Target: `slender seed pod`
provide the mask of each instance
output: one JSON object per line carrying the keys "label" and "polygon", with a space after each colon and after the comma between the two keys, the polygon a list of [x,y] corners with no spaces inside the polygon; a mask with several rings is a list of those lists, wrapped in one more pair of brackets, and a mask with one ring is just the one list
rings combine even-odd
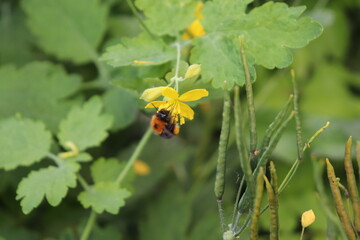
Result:
{"label": "slender seed pod", "polygon": [[271,178],[271,184],[274,190],[274,192],[277,199],[278,191],[278,179],[276,170],[275,165],[273,161],[270,161],[270,169],[269,167]]}
{"label": "slender seed pod", "polygon": [[263,179],[264,173],[264,169],[265,168],[261,167],[258,174],[256,184],[255,201],[254,199],[253,209],[251,217],[250,236],[250,240],[257,240],[258,238],[258,223],[260,215],[260,210],[263,193],[264,185],[264,177]]}
{"label": "slender seed pod", "polygon": [[270,124],[265,133],[263,141],[262,140],[261,153],[262,153],[265,151],[268,146],[273,135],[279,127],[286,117],[286,113],[288,112],[289,108],[291,105],[293,99],[293,95],[290,95],[290,96],[286,104],[276,116],[272,123]]}
{"label": "slender seed pod", "polygon": [[219,141],[218,156],[216,173],[215,188],[215,195],[217,199],[217,200],[221,200],[224,192],[225,186],[225,179],[226,161],[226,157],[227,147],[229,135],[230,125],[229,127],[230,119],[230,105],[231,107],[229,92],[225,90],[224,99],[223,111],[222,118],[222,125],[220,137]]}
{"label": "slender seed pod", "polygon": [[358,174],[360,179],[360,141],[357,141],[356,144],[356,157],[358,168],[358,172],[359,170]]}
{"label": "slender seed pod", "polygon": [[252,176],[252,171],[249,159],[247,154],[246,156],[244,149],[246,148],[244,143],[241,138],[242,134],[241,118],[240,103],[240,98],[239,94],[240,90],[238,86],[235,86],[234,91],[234,107],[235,123],[235,127],[236,143],[239,154],[240,161],[240,165],[244,175],[247,185],[250,190],[251,197],[252,195],[253,197],[254,187],[254,182]]}
{"label": "slender seed pod", "polygon": [[[274,136],[270,142],[269,146],[266,150],[261,156],[259,161],[254,171],[253,172],[253,177],[257,176],[258,172],[260,168],[265,166],[267,162],[268,159],[275,148],[280,139],[281,136],[285,128],[293,117],[294,113],[292,112],[288,117],[281,125],[277,131],[275,132]],[[239,212],[243,213],[247,211],[250,205],[249,204],[252,200],[249,193],[248,188],[239,202],[238,207]]]}
{"label": "slender seed pod", "polygon": [[239,38],[240,45],[240,49],[245,76],[245,88],[247,97],[247,101],[250,124],[250,146],[251,160],[255,154],[256,149],[257,145],[257,136],[256,123],[255,110],[253,92],[251,80],[251,76],[249,70],[245,52],[243,44],[243,37]]}
{"label": "slender seed pod", "polygon": [[299,97],[297,84],[295,78],[295,72],[292,68],[291,72],[293,88],[294,93],[293,104],[295,113],[296,131],[297,146],[298,156],[298,160],[301,161],[303,156],[303,150],[302,152],[303,143],[302,132],[300,116],[299,117],[298,97]]}
{"label": "slender seed pod", "polygon": [[350,219],[345,210],[340,191],[338,186],[338,182],[336,178],[335,172],[333,167],[328,159],[326,159],[327,171],[327,173],[330,185],[331,190],[335,201],[336,209],[344,230],[349,240],[354,240],[356,239],[355,234],[351,225]]}
{"label": "slender seed pod", "polygon": [[360,212],[359,195],[356,183],[356,180],[352,163],[351,155],[352,137],[349,137],[349,138],[346,144],[344,162],[345,169],[347,178],[348,188],[350,196],[352,203],[354,214],[354,222],[355,228],[357,232],[360,232]]}
{"label": "slender seed pod", "polygon": [[272,186],[266,176],[264,175],[265,184],[266,186],[269,204],[270,214],[270,240],[278,240],[279,225],[278,216],[278,207],[277,196],[275,195],[274,186]]}

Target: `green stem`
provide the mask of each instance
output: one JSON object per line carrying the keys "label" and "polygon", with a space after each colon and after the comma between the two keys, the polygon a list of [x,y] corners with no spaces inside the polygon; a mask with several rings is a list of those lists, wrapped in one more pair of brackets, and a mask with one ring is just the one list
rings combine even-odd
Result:
{"label": "green stem", "polygon": [[51,159],[59,166],[61,166],[64,160],[56,155],[50,152],[48,152],[47,155],[47,157]]}
{"label": "green stem", "polygon": [[298,104],[299,100],[299,96],[297,84],[295,78],[295,72],[292,68],[291,72],[291,76],[293,87],[294,96],[293,101],[293,105],[295,114],[296,130],[297,136],[296,134],[297,144],[298,158],[301,162],[303,155],[302,148],[303,144],[302,133],[301,122],[299,114],[299,109]]}
{"label": "green stem", "polygon": [[255,112],[254,101],[253,92],[250,73],[249,70],[245,52],[243,45],[243,38],[239,38],[240,44],[240,48],[243,66],[245,74],[245,86],[248,104],[248,109],[250,124],[250,158],[252,161],[257,145],[257,138],[256,121]]}
{"label": "green stem", "polygon": [[78,179],[80,184],[84,189],[88,191],[90,188],[88,184],[84,178],[78,173],[76,173],[77,179]]}
{"label": "green stem", "polygon": [[95,222],[97,214],[92,210],[86,225],[84,230],[81,236],[80,240],[87,240],[89,237]]}
{"label": "green stem", "polygon": [[124,169],[121,171],[116,180],[116,183],[118,186],[127,174],[130,169],[133,165],[135,161],[138,157],[146,144],[148,141],[152,133],[152,129],[150,126],[143,136],[132,155],[126,165]]}
{"label": "green stem", "polygon": [[144,22],[142,18],[136,8],[133,2],[131,1],[133,0],[127,0],[128,5],[136,18],[137,18],[140,23],[145,30],[151,37],[155,37],[154,35],[148,28]]}
{"label": "green stem", "polygon": [[179,89],[179,83],[178,85],[179,79],[179,71],[180,67],[181,51],[181,46],[178,40],[175,44],[177,51],[176,63],[175,70],[175,76],[171,79],[170,83],[174,81],[175,81],[175,90],[178,91]]}

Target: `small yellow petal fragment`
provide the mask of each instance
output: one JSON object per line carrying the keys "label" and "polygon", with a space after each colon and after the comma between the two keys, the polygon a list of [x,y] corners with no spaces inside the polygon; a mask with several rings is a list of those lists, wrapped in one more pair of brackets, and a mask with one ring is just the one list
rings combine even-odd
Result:
{"label": "small yellow petal fragment", "polygon": [[150,168],[148,164],[140,160],[135,160],[134,165],[134,170],[136,174],[141,176],[148,175],[150,172]]}
{"label": "small yellow petal fragment", "polygon": [[161,96],[163,91],[165,87],[153,87],[155,88],[150,88],[145,90],[140,97],[140,99],[142,99],[148,102],[152,101]]}
{"label": "small yellow petal fragment", "polygon": [[189,66],[185,75],[185,79],[195,78],[199,76],[201,72],[201,65],[199,64],[193,64]]}
{"label": "small yellow petal fragment", "polygon": [[133,60],[133,63],[140,64],[152,64],[155,62],[151,61],[145,61],[137,60]]}
{"label": "small yellow petal fragment", "polygon": [[74,143],[70,141],[68,141],[64,144],[70,148],[70,151],[64,152],[58,154],[59,157],[64,159],[74,157],[78,155],[79,154],[79,150],[78,149]]}
{"label": "small yellow petal fragment", "polygon": [[307,211],[306,211],[302,214],[301,223],[303,228],[305,228],[312,224],[315,220],[315,218],[316,218],[314,213],[312,209]]}

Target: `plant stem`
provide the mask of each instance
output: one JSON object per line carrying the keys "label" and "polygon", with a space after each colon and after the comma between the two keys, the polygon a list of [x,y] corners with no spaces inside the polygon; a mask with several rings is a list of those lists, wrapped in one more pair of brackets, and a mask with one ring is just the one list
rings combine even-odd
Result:
{"label": "plant stem", "polygon": [[116,180],[116,184],[119,185],[126,175],[130,169],[133,165],[135,161],[138,157],[141,152],[148,141],[152,133],[152,129],[153,128],[149,127],[143,136],[132,155],[128,161],[124,169],[121,171]]}
{"label": "plant stem", "polygon": [[96,219],[97,213],[92,210],[86,225],[80,239],[83,240],[87,240],[89,238],[91,231],[94,226],[94,224]]}
{"label": "plant stem", "polygon": [[142,18],[136,8],[133,2],[131,1],[133,0],[127,0],[128,5],[133,13],[135,17],[136,17],[144,29],[151,37],[155,37],[154,35],[148,28],[144,22]]}
{"label": "plant stem", "polygon": [[240,48],[243,66],[245,74],[245,86],[248,104],[248,110],[250,123],[250,160],[252,160],[254,156],[255,150],[256,152],[257,142],[256,120],[255,114],[254,99],[250,73],[249,70],[245,52],[243,45],[243,38],[239,38],[240,42]]}
{"label": "plant stem", "polygon": [[90,188],[88,184],[85,179],[80,175],[82,174],[76,173],[77,179],[78,179],[80,184],[85,190],[89,190]]}
{"label": "plant stem", "polygon": [[175,71],[175,75],[171,80],[171,81],[175,81],[175,90],[178,91],[179,89],[179,83],[178,85],[179,79],[179,71],[180,67],[181,51],[181,46],[178,40],[175,44],[177,51],[176,64]]}
{"label": "plant stem", "polygon": [[[300,162],[297,157],[291,168],[280,185],[279,188],[279,193],[280,193],[284,190],[291,180],[296,172],[299,164],[300,164]],[[330,124],[330,122],[327,122],[325,125],[316,132],[315,133],[304,145],[303,149],[302,150],[303,154],[310,146],[310,145],[316,137],[326,129]]]}
{"label": "plant stem", "polygon": [[47,157],[51,159],[59,166],[61,166],[64,160],[56,155],[50,152],[48,152],[47,155]]}
{"label": "plant stem", "polygon": [[299,114],[299,109],[298,104],[299,100],[299,96],[297,84],[295,78],[295,72],[292,68],[291,72],[291,76],[293,87],[294,96],[293,100],[293,104],[295,115],[296,129],[296,133],[297,145],[298,157],[299,161],[301,161],[303,156],[302,148],[303,144],[302,133],[301,122]]}
{"label": "plant stem", "polygon": [[305,228],[303,226],[302,228],[302,232],[301,233],[300,240],[304,239],[303,238]]}

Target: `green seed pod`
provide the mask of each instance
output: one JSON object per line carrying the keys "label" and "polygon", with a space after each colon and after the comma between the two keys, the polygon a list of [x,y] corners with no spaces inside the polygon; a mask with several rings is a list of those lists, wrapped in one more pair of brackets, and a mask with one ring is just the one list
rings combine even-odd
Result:
{"label": "green seed pod", "polygon": [[349,240],[354,240],[356,239],[355,234],[352,228],[350,220],[345,210],[344,204],[342,200],[341,194],[338,186],[338,182],[336,178],[335,172],[333,167],[328,159],[326,159],[327,171],[327,173],[330,185],[331,190],[334,198],[336,209],[344,230]]}
{"label": "green seed pod", "polygon": [[256,184],[257,182],[256,188],[255,201],[254,199],[253,209],[251,217],[251,221],[250,232],[251,230],[250,236],[250,240],[257,240],[258,238],[258,223],[260,215],[260,210],[263,193],[264,185],[264,169],[265,168],[261,167],[258,174]]}
{"label": "green seed pod", "polygon": [[356,231],[360,232],[360,210],[359,195],[357,187],[356,180],[352,163],[351,155],[352,137],[349,137],[349,138],[346,144],[344,162],[347,179],[348,187],[349,192],[353,208],[354,214],[354,223]]}
{"label": "green seed pod", "polygon": [[221,132],[219,140],[218,155],[216,174],[215,187],[214,189],[216,198],[221,201],[224,191],[225,187],[225,179],[226,161],[226,157],[227,147],[229,135],[230,125],[229,127],[230,121],[230,105],[231,107],[229,92],[225,90],[224,99],[222,119],[222,125]]}

